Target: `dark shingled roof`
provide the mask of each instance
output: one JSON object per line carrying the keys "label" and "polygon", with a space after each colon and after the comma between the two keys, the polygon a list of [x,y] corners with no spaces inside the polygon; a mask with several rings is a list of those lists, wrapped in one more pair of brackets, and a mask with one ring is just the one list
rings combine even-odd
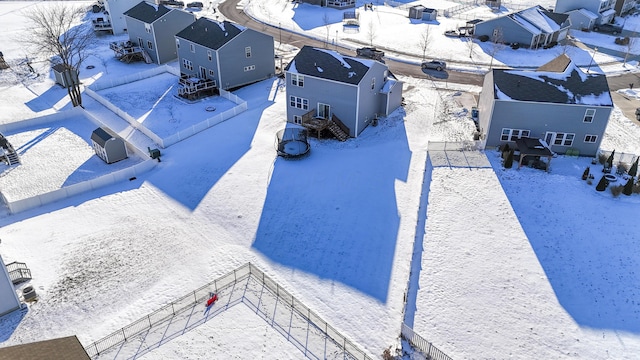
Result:
{"label": "dark shingled roof", "polygon": [[243,31],[244,28],[228,21],[219,22],[202,17],[198,19],[192,24],[187,27],[176,34],[177,37],[190,41],[214,50],[218,50],[222,46],[231,40]]}
{"label": "dark shingled roof", "polygon": [[[304,46],[284,70],[306,75],[337,81],[350,84],[358,84],[369,69],[366,63],[373,63],[373,60],[358,59],[354,57],[343,55],[331,50],[321,49],[314,48],[310,46]],[[340,61],[342,59],[344,63]]]}
{"label": "dark shingled roof", "polygon": [[494,99],[505,99],[498,93],[500,92],[510,99],[520,101],[543,102],[566,104],[579,104],[605,106],[613,106],[607,80],[605,74],[585,74],[578,68],[572,64],[563,72],[558,73],[523,70],[493,69]]}
{"label": "dark shingled roof", "polygon": [[150,4],[144,1],[142,1],[135,6],[124,13],[126,15],[130,17],[141,21],[145,23],[150,24],[154,22],[158,19],[172,10],[164,5],[160,5]]}
{"label": "dark shingled roof", "polygon": [[2,348],[0,348],[0,359],[22,360],[45,359],[68,360],[90,360],[90,358],[75,335],[67,337],[18,345]]}
{"label": "dark shingled roof", "polygon": [[104,147],[105,143],[113,137],[102,128],[98,128],[93,131],[93,132],[91,136],[91,140],[92,140],[101,146]]}

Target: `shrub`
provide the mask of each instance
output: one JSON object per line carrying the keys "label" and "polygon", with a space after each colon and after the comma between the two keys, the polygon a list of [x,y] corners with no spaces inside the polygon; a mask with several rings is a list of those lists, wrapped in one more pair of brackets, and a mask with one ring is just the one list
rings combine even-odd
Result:
{"label": "shrub", "polygon": [[608,185],[608,180],[603,176],[602,176],[599,182],[596,187],[596,190],[599,191],[604,191]]}
{"label": "shrub", "polygon": [[513,43],[510,45],[512,49],[516,50],[519,49],[520,45],[520,44],[516,42],[517,43]]}
{"label": "shrub", "polygon": [[513,166],[514,150],[512,149],[510,149],[506,158],[504,162],[504,167],[508,169],[512,167]]}
{"label": "shrub", "polygon": [[614,197],[618,197],[623,191],[624,186],[620,185],[615,185],[617,186],[612,186],[610,189],[611,192]]}
{"label": "shrub", "polygon": [[603,153],[599,153],[598,156],[598,158],[599,164],[603,164],[602,165],[606,162],[608,157],[607,155]]}
{"label": "shrub", "polygon": [[480,35],[478,38],[479,41],[484,42],[488,41],[489,40],[489,36],[487,35]]}
{"label": "shrub", "polygon": [[633,177],[636,176],[638,168],[638,161],[640,158],[638,156],[632,165],[628,172],[629,175]]}
{"label": "shrub", "polygon": [[624,174],[628,172],[629,170],[629,165],[625,163],[619,162],[616,166],[616,171],[621,174]]}
{"label": "shrub", "polygon": [[623,188],[623,194],[630,196],[632,193],[633,189],[634,181],[633,177],[629,177],[629,178]]}
{"label": "shrub", "polygon": [[633,187],[632,192],[635,194],[640,194],[640,182],[636,183],[635,183]]}
{"label": "shrub", "polygon": [[582,176],[582,180],[587,180],[589,176],[590,167],[586,167],[585,171],[584,171]]}

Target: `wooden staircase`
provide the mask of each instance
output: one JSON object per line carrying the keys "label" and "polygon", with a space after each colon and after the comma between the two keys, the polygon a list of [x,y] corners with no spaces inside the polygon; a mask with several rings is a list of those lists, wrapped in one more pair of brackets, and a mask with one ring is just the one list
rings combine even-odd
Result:
{"label": "wooden staircase", "polygon": [[32,279],[30,269],[27,268],[25,263],[19,262],[13,262],[6,265],[7,270],[10,278],[13,284],[18,284],[22,282],[27,281]]}
{"label": "wooden staircase", "polygon": [[328,124],[327,128],[338,140],[342,141],[346,141],[349,137],[348,130],[344,124],[334,115],[332,115],[332,119],[328,120]]}
{"label": "wooden staircase", "polygon": [[339,118],[332,114],[331,118],[329,119],[321,117],[316,117],[316,110],[312,110],[302,116],[302,121],[301,125],[310,130],[314,130],[319,138],[322,131],[326,129],[340,141],[346,141],[349,137],[349,129]]}
{"label": "wooden staircase", "polygon": [[6,152],[5,156],[7,160],[7,163],[9,166],[22,163],[21,162],[20,159],[18,155],[15,151],[11,151],[7,153]]}

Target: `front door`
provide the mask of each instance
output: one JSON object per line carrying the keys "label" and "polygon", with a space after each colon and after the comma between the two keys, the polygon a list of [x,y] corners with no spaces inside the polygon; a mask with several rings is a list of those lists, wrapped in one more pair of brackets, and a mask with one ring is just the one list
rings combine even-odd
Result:
{"label": "front door", "polygon": [[556,135],[556,133],[554,132],[546,132],[545,137],[545,141],[549,146],[553,146],[555,141]]}
{"label": "front door", "polygon": [[205,68],[201,66],[199,67],[200,73],[200,78],[203,79],[207,79],[207,77],[206,68]]}
{"label": "front door", "polygon": [[318,103],[317,108],[317,114],[319,118],[329,119],[331,114],[330,113],[330,105],[321,103]]}

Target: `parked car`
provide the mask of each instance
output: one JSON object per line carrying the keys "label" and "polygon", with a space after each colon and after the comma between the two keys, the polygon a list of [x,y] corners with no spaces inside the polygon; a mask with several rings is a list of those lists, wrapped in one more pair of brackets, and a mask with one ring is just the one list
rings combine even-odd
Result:
{"label": "parked car", "polygon": [[364,48],[359,48],[356,50],[357,56],[371,59],[379,61],[384,63],[383,59],[382,59],[384,56],[384,52],[376,49],[377,48],[371,47],[362,47]]}
{"label": "parked car", "polygon": [[444,61],[440,60],[432,60],[430,61],[423,61],[421,65],[422,70],[423,69],[434,69],[438,71],[442,71],[447,68],[446,67],[446,63]]}
{"label": "parked car", "polygon": [[202,2],[196,1],[197,2],[193,2],[187,3],[187,7],[190,8],[203,8],[203,6],[204,6]]}
{"label": "parked car", "polygon": [[602,24],[598,25],[595,25],[593,29],[594,31],[599,32],[609,33],[613,35],[616,35],[622,32],[623,28],[619,26],[611,24]]}

